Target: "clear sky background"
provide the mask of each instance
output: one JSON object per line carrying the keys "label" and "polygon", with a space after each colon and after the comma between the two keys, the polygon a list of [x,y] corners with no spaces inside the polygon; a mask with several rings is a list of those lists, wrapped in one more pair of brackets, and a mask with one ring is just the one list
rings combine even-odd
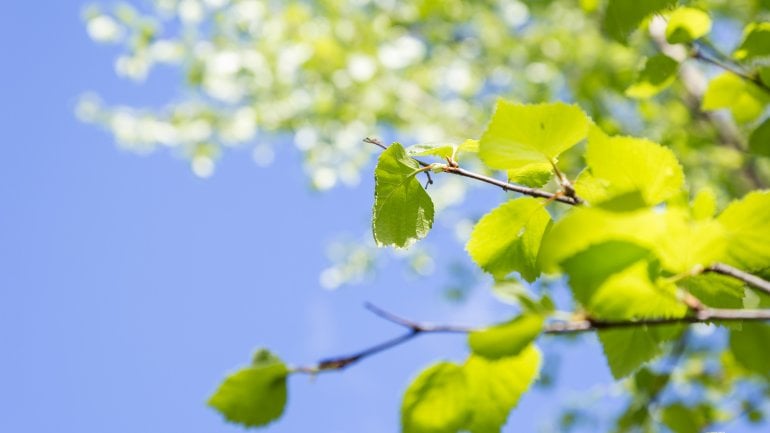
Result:
{"label": "clear sky background", "polygon": [[[143,86],[118,79],[113,72],[114,48],[93,45],[80,21],[81,0],[5,2],[0,13],[0,114],[2,161],[0,173],[0,432],[72,433],[217,432],[242,431],[205,406],[205,400],[228,371],[247,363],[255,347],[267,346],[289,363],[299,364],[352,351],[399,334],[402,330],[371,315],[361,307],[366,300],[416,319],[470,324],[503,317],[509,312],[486,291],[476,289],[464,304],[443,301],[441,285],[430,279],[408,279],[393,262],[370,284],[328,292],[318,286],[318,274],[327,264],[324,253],[327,242],[344,233],[359,234],[367,227],[373,187],[368,177],[358,188],[312,193],[301,171],[299,154],[289,146],[280,146],[274,166],[257,168],[246,149],[227,154],[212,179],[196,179],[185,162],[163,152],[142,158],[119,150],[104,131],[78,122],[73,113],[78,95],[96,89],[108,102],[160,106],[181,89],[172,71],[159,70]],[[457,336],[428,336],[368,360],[340,374],[290,378],[289,402],[283,419],[267,428],[267,432],[373,433],[398,431],[400,396],[411,378],[431,361],[441,358],[460,360],[465,356],[464,338]],[[561,358],[558,390],[550,393],[535,392],[525,397],[504,431],[532,432],[556,413],[554,403],[567,401],[597,384],[612,382],[595,340],[588,336],[577,343],[557,343]],[[432,239],[437,247],[458,248],[439,232]],[[479,198],[488,208],[501,199],[498,191]],[[726,431],[748,431],[738,422]]]}

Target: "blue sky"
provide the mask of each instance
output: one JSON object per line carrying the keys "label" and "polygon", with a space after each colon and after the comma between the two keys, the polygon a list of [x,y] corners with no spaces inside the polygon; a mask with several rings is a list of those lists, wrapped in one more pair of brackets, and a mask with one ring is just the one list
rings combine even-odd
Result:
{"label": "blue sky", "polygon": [[[161,105],[178,90],[178,80],[168,71],[152,76],[147,84],[138,85],[115,78],[112,65],[115,50],[91,44],[80,21],[81,1],[64,0],[47,2],[9,2],[0,16],[2,164],[0,171],[0,340],[4,344],[0,364],[0,432],[183,432],[187,433],[240,431],[203,404],[227,371],[248,362],[253,349],[266,345],[289,363],[308,363],[327,356],[346,353],[398,334],[402,330],[371,315],[361,307],[366,300],[414,318],[446,322],[480,323],[483,318],[503,318],[508,311],[485,291],[474,291],[466,304],[451,304],[442,300],[441,286],[430,280],[407,279],[393,262],[370,284],[329,292],[318,287],[318,272],[327,265],[324,252],[327,242],[344,233],[360,233],[367,225],[373,192],[369,179],[354,189],[338,189],[325,194],[311,192],[301,172],[299,154],[288,146],[281,146],[273,167],[256,168],[246,150],[227,153],[214,178],[202,181],[190,173],[187,163],[163,153],[141,158],[118,150],[105,132],[78,122],[73,113],[77,97],[85,91],[98,90],[108,102]],[[412,376],[433,359],[461,359],[466,354],[462,337],[436,336],[417,340],[338,374],[290,379],[290,399],[284,418],[266,431],[340,433],[397,431],[400,396]],[[524,398],[505,431],[532,431],[554,413],[553,404],[600,383],[611,383],[595,340],[589,338],[581,344],[564,344],[559,393],[534,393]],[[437,245],[457,248],[438,233],[433,240]],[[488,195],[489,207],[501,198],[497,193]]]}

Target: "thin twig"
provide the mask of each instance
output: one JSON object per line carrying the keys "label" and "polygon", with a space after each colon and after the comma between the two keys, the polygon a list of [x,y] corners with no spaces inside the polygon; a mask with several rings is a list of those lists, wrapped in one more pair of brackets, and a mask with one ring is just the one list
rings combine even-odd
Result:
{"label": "thin twig", "polygon": [[[499,187],[506,191],[516,192],[525,195],[540,198],[544,198],[571,205],[577,205],[582,203],[582,200],[576,196],[567,196],[559,194],[502,181],[488,176],[466,170],[458,166],[448,165],[442,171],[452,174],[470,178]],[[387,146],[377,139],[368,137],[362,141],[373,144],[383,149],[387,149]],[[415,159],[421,166],[426,167],[431,165],[422,161]]]}
{"label": "thin twig", "polygon": [[715,66],[733,74],[748,82],[752,83],[764,91],[770,94],[770,87],[766,84],[757,76],[750,75],[737,67],[704,54],[700,47],[694,46],[692,50],[691,57],[695,59]]}
{"label": "thin twig", "polygon": [[716,263],[704,269],[704,272],[708,272],[715,273],[731,277],[742,281],[748,285],[765,293],[770,295],[770,281],[765,280],[755,275],[746,272],[723,263]]}
{"label": "thin twig", "polygon": [[[716,321],[770,321],[770,310],[728,309],[716,309],[704,308],[684,317],[660,318],[612,321],[592,319],[586,319],[564,322],[553,322],[545,325],[542,333],[553,335],[572,334],[611,329],[620,329],[678,324],[683,325]],[[454,325],[439,325],[416,322],[391,313],[371,304],[366,304],[366,308],[378,316],[384,319],[407,329],[407,333],[350,355],[325,359],[313,366],[292,367],[292,372],[314,374],[330,371],[339,371],[363,359],[404,343],[424,334],[436,334],[440,333],[459,334],[467,334],[484,328],[471,327]]]}

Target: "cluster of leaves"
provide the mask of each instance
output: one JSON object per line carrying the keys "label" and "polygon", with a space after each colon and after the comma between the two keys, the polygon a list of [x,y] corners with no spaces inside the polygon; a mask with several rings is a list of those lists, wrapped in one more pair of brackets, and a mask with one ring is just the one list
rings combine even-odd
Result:
{"label": "cluster of leaves", "polygon": [[[762,323],[720,324],[730,336],[725,350],[681,350],[692,369],[661,372],[644,366],[687,338],[684,326],[656,324],[697,319],[704,310],[767,307],[767,299],[747,289],[743,281],[709,272],[715,262],[764,277],[770,268],[770,192],[745,192],[766,185],[770,152],[770,26],[762,20],[768,9],[767,1],[553,0],[526,5],[516,0],[387,2],[373,1],[270,2],[255,0],[155,0],[156,9],[147,16],[124,4],[108,14],[97,9],[87,11],[89,33],[97,40],[124,43],[127,52],[115,63],[120,74],[141,81],[155,64],[170,63],[181,68],[191,95],[161,111],[108,107],[86,98],[79,110],[83,118],[103,124],[127,147],[143,152],[161,145],[181,150],[199,176],[210,175],[221,148],[288,131],[305,154],[314,184],[323,190],[340,181],[354,183],[369,154],[356,142],[375,131],[397,133],[400,141],[462,143],[455,145],[389,146],[377,160],[372,227],[377,245],[405,248],[428,235],[437,212],[432,199],[415,176],[426,171],[467,176],[458,164],[479,164],[486,173],[500,170],[528,196],[508,200],[478,220],[465,247],[473,261],[499,283],[523,285],[551,276],[566,276],[575,305],[570,317],[596,327],[611,373],[618,379],[634,376],[626,383],[633,398],[617,424],[619,432],[651,427],[659,420],[676,432],[694,432],[722,418],[718,401],[661,403],[654,418],[650,406],[672,380],[688,380],[723,397],[737,381],[750,381],[765,396],[770,366],[756,349],[770,343],[770,328]],[[543,333],[554,331],[554,307],[546,292],[540,299],[521,294],[521,313],[508,322],[469,333],[470,357],[462,364],[440,362],[420,373],[404,395],[402,421],[405,432],[498,431],[519,399],[540,373],[540,353],[534,342]],[[286,377],[303,369],[290,368],[269,352],[259,351],[252,364],[228,377],[209,402],[230,420],[249,426],[261,426],[281,416],[286,399]],[[479,129],[496,94],[522,100],[574,99],[586,110],[564,103],[529,105],[500,100],[484,133]],[[712,31],[727,34],[740,22],[743,35],[727,43],[709,41]],[[263,138],[253,156],[266,163],[273,153]],[[746,400],[745,412],[762,417],[752,401]],[[655,141],[619,135],[619,131],[641,133]],[[345,367],[329,363],[313,369],[313,373]],[[717,366],[699,361],[718,355]],[[724,208],[718,204],[740,196]]]}
{"label": "cluster of leaves", "polygon": [[[681,339],[686,328],[676,325],[646,326],[648,320],[684,319],[706,308],[742,309],[746,301],[744,282],[703,272],[715,263],[724,263],[749,272],[761,273],[770,268],[770,192],[754,191],[718,212],[713,192],[704,188],[690,200],[682,168],[672,151],[647,139],[606,135],[578,106],[558,103],[528,105],[501,101],[479,142],[469,140],[457,146],[414,146],[406,149],[396,142],[383,151],[377,162],[372,231],[379,244],[402,248],[427,235],[434,221],[433,203],[416,176],[425,170],[450,174],[459,169],[460,157],[476,155],[488,167],[513,173],[524,183],[541,186],[554,176],[561,187],[550,199],[530,197],[513,198],[480,218],[465,248],[477,265],[500,282],[520,278],[532,283],[546,274],[566,274],[576,307],[573,317],[586,317],[596,324],[626,323],[634,326],[598,330],[610,370],[617,380],[630,375],[662,353],[667,344]],[[407,389],[401,411],[404,432],[498,432],[518,400],[538,376],[541,357],[533,342],[550,327],[553,304],[546,295],[541,299],[525,299],[521,313],[505,323],[469,333],[470,358],[462,365],[442,361],[424,370]],[[287,370],[256,364],[229,377],[211,401],[230,419],[251,426],[265,423],[259,403],[267,391],[284,395]],[[743,374],[770,377],[770,366],[755,349],[770,342],[770,326],[763,324],[747,324],[731,330],[729,358]],[[573,185],[559,168],[558,158],[583,141],[585,165]],[[679,403],[662,408],[663,421],[675,430],[690,408]],[[560,195],[572,196],[575,204],[567,209],[548,209]],[[262,372],[244,387],[236,385],[256,370]],[[416,156],[433,156],[444,162],[425,163]],[[704,425],[715,419],[703,418]]]}

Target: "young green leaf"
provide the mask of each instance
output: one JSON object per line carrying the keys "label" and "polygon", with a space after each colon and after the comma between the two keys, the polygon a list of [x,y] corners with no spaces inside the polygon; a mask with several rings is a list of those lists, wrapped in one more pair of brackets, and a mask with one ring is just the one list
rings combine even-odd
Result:
{"label": "young green leaf", "polygon": [[455,150],[455,145],[441,143],[443,144],[417,144],[410,146],[405,149],[406,153],[410,156],[436,156],[442,158],[452,157]]}
{"label": "young green leaf", "polygon": [[487,214],[476,224],[466,247],[472,259],[483,269],[498,278],[502,278],[514,271],[518,271],[525,280],[533,281],[541,274],[537,259],[542,238],[550,223],[551,219],[543,204],[536,199],[527,197],[508,201]]}
{"label": "young green leaf", "polygon": [[415,176],[420,167],[418,163],[408,155],[400,144],[394,143],[380,155],[375,171],[375,195],[372,224],[374,237],[378,246],[392,245],[396,247],[404,248],[410,245],[415,241],[426,236],[432,226],[434,217],[434,206],[429,196]]}
{"label": "young green leaf", "polygon": [[481,330],[470,333],[468,339],[469,345],[474,354],[489,359],[498,359],[504,357],[517,355],[534,340],[543,331],[544,319],[542,315],[534,313],[528,313],[521,315],[510,321]]}
{"label": "young green leaf", "polygon": [[658,356],[661,352],[660,344],[652,336],[646,327],[639,327],[630,329],[615,329],[599,331],[598,336],[601,343],[612,374],[615,379],[620,379],[634,372],[647,362]]}
{"label": "young green leaf", "polygon": [[620,42],[625,42],[630,34],[639,27],[643,20],[652,14],[660,11],[669,6],[676,4],[676,0],[647,0],[643,1],[631,0],[609,0],[605,13],[603,23],[603,27],[610,37]]}
{"label": "young green leaf", "polygon": [[751,323],[747,322],[742,324],[742,330],[731,330],[729,346],[736,361],[748,370],[765,376],[770,378],[770,362],[768,362],[764,348],[770,347],[770,325],[762,323]]}
{"label": "young green leaf", "polygon": [[740,281],[730,277],[712,273],[707,273],[686,278],[678,282],[678,285],[694,296],[700,301],[709,307],[720,308],[734,308],[739,309],[743,307],[743,300],[745,295],[744,284]]}
{"label": "young green leaf", "polygon": [[646,99],[652,97],[666,88],[674,82],[679,65],[677,61],[663,54],[658,54],[647,59],[643,68],[640,72],[634,83],[626,89],[625,94],[630,97],[640,99]]}
{"label": "young green leaf", "polygon": [[741,60],[767,56],[770,56],[770,22],[763,22],[759,23],[751,23],[745,28],[743,41],[733,54],[734,58]]}
{"label": "young green leaf", "polygon": [[704,220],[712,218],[716,212],[716,195],[713,189],[706,187],[701,189],[700,189],[692,201],[691,208],[692,217],[696,220]]}
{"label": "young green leaf", "polygon": [[515,183],[535,188],[541,187],[547,183],[553,176],[553,169],[550,163],[533,163],[520,168],[507,170],[507,174],[509,182]]}
{"label": "young green leaf", "polygon": [[770,157],[770,118],[765,120],[757,127],[752,132],[749,139],[749,151],[754,154],[763,156]]}
{"label": "young green leaf", "polygon": [[535,104],[520,104],[499,100],[492,118],[479,143],[479,156],[488,167],[505,170],[520,169],[529,165],[555,162],[557,156],[586,137],[589,123],[588,117],[578,106],[561,103]]}
{"label": "young green leaf", "polygon": [[536,346],[530,345],[518,355],[494,360],[490,360],[477,356],[470,356],[463,367],[468,386],[468,394],[472,403],[472,413],[469,423],[462,429],[475,433],[499,433],[509,414],[516,405],[521,397],[531,386],[539,374],[541,363],[541,355]]}
{"label": "young green leaf", "polygon": [[726,252],[722,261],[749,272],[758,271],[770,267],[770,191],[757,191],[748,194],[740,200],[732,202],[717,218],[727,232]]}
{"label": "young green leaf", "polygon": [[263,426],[273,421],[282,415],[287,399],[286,378],[288,374],[288,369],[282,361],[267,350],[261,349],[255,355],[252,364],[229,375],[210,398],[208,404],[222,413],[227,420],[249,427]]}
{"label": "young green leaf", "polygon": [[698,433],[702,431],[707,424],[701,411],[698,411],[697,408],[690,408],[680,403],[676,403],[663,408],[661,414],[661,418],[664,424],[674,433]]}
{"label": "young green leaf", "polygon": [[683,43],[689,43],[709,33],[712,25],[709,15],[705,12],[698,9],[686,7],[679,7],[669,17],[668,24],[666,30],[666,38],[668,42],[672,44]]}
{"label": "young green leaf", "polygon": [[730,72],[726,72],[711,80],[704,95],[701,108],[707,111],[721,109],[729,109],[736,121],[743,123],[753,121],[763,112],[766,105],[770,100],[770,96],[757,86]]}
{"label": "young green leaf", "polygon": [[462,429],[467,423],[471,414],[471,407],[467,390],[467,385],[463,368],[453,363],[443,362],[433,365],[425,370],[411,383],[404,396],[402,406],[402,429],[404,433],[455,433]]}
{"label": "young green leaf", "polygon": [[[601,201],[607,201],[638,192],[645,204],[652,206],[662,202],[678,194],[683,189],[684,179],[683,171],[676,157],[671,150],[645,139],[618,136],[611,137],[602,132],[599,128],[593,127],[590,132],[586,153],[586,160],[594,182],[600,179],[605,187],[605,198]],[[585,188],[579,186],[578,192]]]}

